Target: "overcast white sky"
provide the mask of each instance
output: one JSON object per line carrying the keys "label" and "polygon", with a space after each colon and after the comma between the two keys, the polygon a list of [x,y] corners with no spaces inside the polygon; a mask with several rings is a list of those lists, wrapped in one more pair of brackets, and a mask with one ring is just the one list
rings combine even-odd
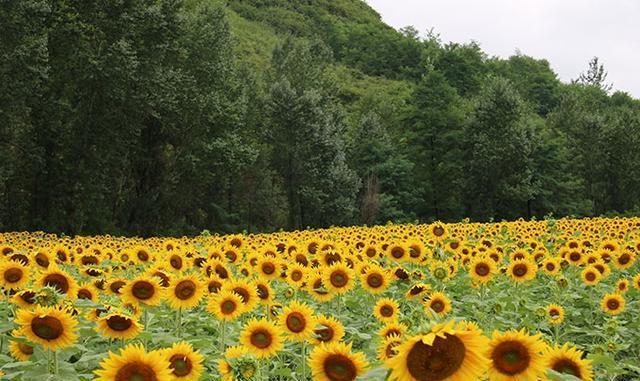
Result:
{"label": "overcast white sky", "polygon": [[366,0],[370,5],[379,12],[386,23],[396,28],[412,25],[423,33],[433,27],[444,42],[466,42],[473,40],[479,42],[484,51],[492,56],[509,57],[518,49],[524,54],[539,58],[547,58],[553,69],[563,81],[569,81],[585,71],[589,60],[594,56],[598,56],[609,72],[608,81],[614,85],[614,90],[626,91],[640,99],[640,0]]}

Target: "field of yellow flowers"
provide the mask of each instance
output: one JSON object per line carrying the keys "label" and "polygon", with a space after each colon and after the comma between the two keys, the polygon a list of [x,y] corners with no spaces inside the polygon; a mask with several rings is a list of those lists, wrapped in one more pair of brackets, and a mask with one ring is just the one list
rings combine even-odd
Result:
{"label": "field of yellow flowers", "polygon": [[469,223],[336,228],[268,234],[145,239],[104,236],[74,238],[41,233],[0,233],[0,368],[3,380],[87,380],[116,381],[223,380],[294,380],[347,381],[351,380],[448,381],[485,380],[508,381],[563,380],[640,380],[640,315],[638,307],[640,272],[636,259],[640,249],[640,218],[598,218],[490,223]]}

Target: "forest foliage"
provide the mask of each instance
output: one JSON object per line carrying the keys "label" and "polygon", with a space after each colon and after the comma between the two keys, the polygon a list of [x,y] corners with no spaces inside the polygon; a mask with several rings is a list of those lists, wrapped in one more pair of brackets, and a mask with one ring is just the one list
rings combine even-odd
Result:
{"label": "forest foliage", "polygon": [[547,61],[518,53],[506,59],[487,56],[478,43],[445,43],[433,32],[422,34],[410,26],[398,31],[382,23],[378,14],[359,0],[286,1],[282,0],[154,0],[95,2],[51,0],[1,1],[0,6],[0,213],[0,230],[40,230],[80,234],[192,234],[205,229],[217,232],[249,231],[432,220],[541,218],[548,214],[584,216],[640,212],[640,102],[626,93],[613,91],[602,64],[595,58],[572,83],[562,83]]}

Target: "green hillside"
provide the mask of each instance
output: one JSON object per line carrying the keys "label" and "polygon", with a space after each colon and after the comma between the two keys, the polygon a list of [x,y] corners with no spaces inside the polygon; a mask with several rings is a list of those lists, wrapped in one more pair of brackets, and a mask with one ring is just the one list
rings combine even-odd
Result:
{"label": "green hillside", "polygon": [[636,214],[640,209],[640,101],[609,87],[604,66],[595,58],[585,65],[585,73],[570,83],[561,82],[548,61],[520,54],[505,58],[489,57],[476,42],[443,43],[435,33],[422,36],[412,26],[397,31],[382,22],[380,16],[361,0],[152,0],[112,2],[71,2],[60,0],[27,0],[0,4],[0,82],[6,86],[0,94],[0,230],[63,231],[72,234],[193,234],[206,229],[218,232],[257,231],[389,222],[514,219],[572,215]]}

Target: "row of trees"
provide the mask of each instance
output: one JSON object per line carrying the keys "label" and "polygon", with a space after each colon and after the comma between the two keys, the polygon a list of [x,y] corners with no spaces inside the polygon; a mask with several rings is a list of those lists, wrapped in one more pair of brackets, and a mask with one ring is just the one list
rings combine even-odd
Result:
{"label": "row of trees", "polygon": [[[396,35],[400,50],[411,46],[407,68],[389,75],[387,61],[377,71],[375,59],[361,56],[367,49],[357,49],[357,54],[315,38],[285,37],[277,44],[268,66],[257,70],[235,54],[236,45],[224,5],[206,1],[69,2],[60,0],[25,0],[0,4],[0,82],[5,87],[0,94],[0,230],[41,230],[88,234],[190,234],[206,229],[222,232],[399,221],[456,220],[465,217],[481,220],[555,215],[589,215],[640,210],[640,102],[621,92],[610,94],[603,67],[593,60],[587,73],[571,84],[562,84],[545,61],[518,54],[506,60],[487,57],[477,44],[444,44],[433,34],[422,40],[411,27]],[[336,73],[355,60],[369,72],[401,83],[410,91],[356,100],[345,97],[346,85]]]}

